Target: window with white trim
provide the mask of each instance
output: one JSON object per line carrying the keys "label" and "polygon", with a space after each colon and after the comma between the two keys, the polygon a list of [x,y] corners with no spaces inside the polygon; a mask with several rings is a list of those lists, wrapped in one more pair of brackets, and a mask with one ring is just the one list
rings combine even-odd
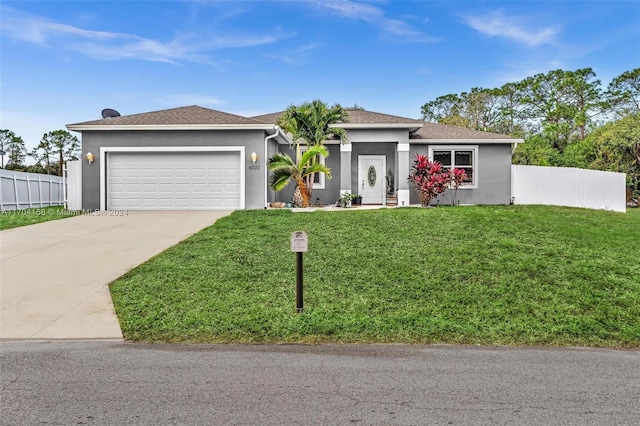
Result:
{"label": "window with white trim", "polygon": [[[325,179],[326,177],[324,173],[315,173],[314,178],[313,189],[325,189]],[[326,165],[325,160],[326,162],[326,157],[322,156],[316,156],[316,161],[323,165]],[[300,150],[301,154],[307,151],[307,147],[301,147]]]}
{"label": "window with white trim", "polygon": [[477,188],[478,177],[477,174],[477,160],[478,146],[458,145],[460,146],[429,146],[429,158],[433,161],[439,162],[447,170],[454,168],[463,169],[466,173],[468,181],[461,185],[460,188]]}

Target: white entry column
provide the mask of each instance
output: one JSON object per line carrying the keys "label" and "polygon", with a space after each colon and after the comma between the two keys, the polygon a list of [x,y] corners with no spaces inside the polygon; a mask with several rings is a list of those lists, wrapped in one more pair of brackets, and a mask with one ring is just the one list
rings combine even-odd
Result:
{"label": "white entry column", "polygon": [[396,180],[398,187],[398,206],[410,206],[410,189],[408,179],[407,179],[410,173],[410,144],[408,143],[399,142],[397,145],[397,161],[398,167]]}
{"label": "white entry column", "polygon": [[341,160],[340,169],[340,193],[341,195],[347,192],[351,192],[351,163],[352,147],[351,143],[344,143],[340,145]]}

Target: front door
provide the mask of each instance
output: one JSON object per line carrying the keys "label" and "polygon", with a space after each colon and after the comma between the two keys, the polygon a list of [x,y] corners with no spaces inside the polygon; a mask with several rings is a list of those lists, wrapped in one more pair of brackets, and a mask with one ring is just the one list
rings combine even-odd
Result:
{"label": "front door", "polygon": [[385,173],[386,167],[386,157],[383,155],[360,155],[358,158],[358,188],[357,193],[361,195],[363,204],[385,204],[386,179]]}

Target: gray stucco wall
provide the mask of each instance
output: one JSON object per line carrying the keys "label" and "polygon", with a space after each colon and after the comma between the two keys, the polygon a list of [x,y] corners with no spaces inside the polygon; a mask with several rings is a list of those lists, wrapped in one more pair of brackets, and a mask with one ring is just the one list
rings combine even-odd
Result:
{"label": "gray stucco wall", "polygon": [[[264,142],[267,133],[262,130],[214,131],[174,131],[165,130],[161,131],[82,131],[82,159],[91,151],[95,156],[95,161],[90,165],[86,164],[82,169],[83,187],[82,191],[83,209],[95,210],[100,208],[100,147],[138,147],[173,146],[245,146],[245,205],[245,209],[260,209],[265,207],[264,180],[265,173]],[[249,170],[250,161],[248,157],[254,150],[259,156],[259,170]]]}
{"label": "gray stucco wall", "polygon": [[[478,149],[477,169],[478,177],[478,184],[476,189],[458,189],[458,199],[461,204],[509,204],[511,196],[511,146],[507,144],[479,144]],[[428,144],[412,144],[410,148],[410,159],[412,163],[416,154],[428,155]],[[438,197],[440,204],[452,204],[452,195],[448,191]],[[420,200],[413,187],[410,187],[411,195],[411,204],[419,204]],[[459,145],[454,142],[446,145]],[[398,178],[406,180],[407,176]]]}

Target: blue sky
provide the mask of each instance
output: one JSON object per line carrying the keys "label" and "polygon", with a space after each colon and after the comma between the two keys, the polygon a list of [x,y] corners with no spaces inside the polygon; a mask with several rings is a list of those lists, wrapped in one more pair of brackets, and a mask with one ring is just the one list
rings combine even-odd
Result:
{"label": "blue sky", "polygon": [[469,90],[473,87],[494,87],[553,69],[593,68],[604,87],[617,75],[640,66],[640,1],[443,1],[351,1],[347,0],[245,1],[1,1],[0,83],[0,128],[8,128],[23,138],[30,149],[36,145],[45,132],[63,128],[67,124],[100,118],[100,111],[109,106],[124,115],[194,104],[248,116],[282,110],[291,104],[317,99],[349,106],[357,104],[370,110],[419,119],[421,105],[439,96]]}

